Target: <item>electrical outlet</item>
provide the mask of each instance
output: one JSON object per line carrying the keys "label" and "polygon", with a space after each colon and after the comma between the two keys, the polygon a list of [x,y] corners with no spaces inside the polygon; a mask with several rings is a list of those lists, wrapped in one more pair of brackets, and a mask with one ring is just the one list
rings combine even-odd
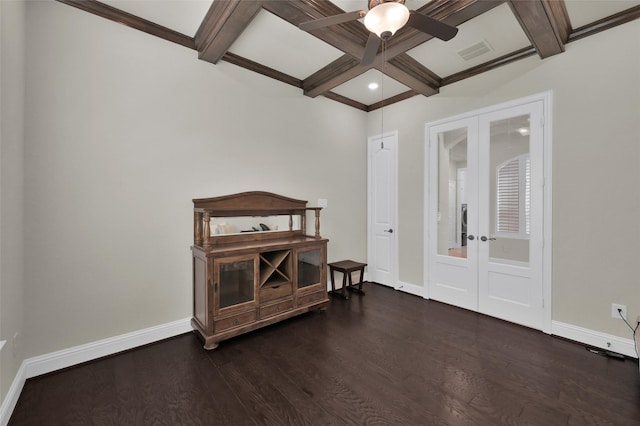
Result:
{"label": "electrical outlet", "polygon": [[[611,306],[611,314],[612,318],[619,319],[621,319],[621,315],[626,321],[627,317],[627,305],[613,304]],[[618,310],[619,308],[621,311],[620,313]]]}

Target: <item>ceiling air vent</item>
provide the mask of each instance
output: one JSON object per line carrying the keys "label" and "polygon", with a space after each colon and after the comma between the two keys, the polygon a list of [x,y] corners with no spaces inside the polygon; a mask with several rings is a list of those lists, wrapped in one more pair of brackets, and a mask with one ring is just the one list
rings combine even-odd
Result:
{"label": "ceiling air vent", "polygon": [[463,60],[468,61],[489,52],[493,50],[486,40],[483,40],[470,46],[466,48],[459,50],[457,53]]}

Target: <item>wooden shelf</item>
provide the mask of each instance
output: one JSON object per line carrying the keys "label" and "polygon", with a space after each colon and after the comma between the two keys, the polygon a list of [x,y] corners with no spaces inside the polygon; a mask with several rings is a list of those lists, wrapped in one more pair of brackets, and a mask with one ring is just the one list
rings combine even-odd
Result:
{"label": "wooden shelf", "polygon": [[277,250],[279,251],[264,252],[259,254],[260,260],[260,286],[269,285],[271,286],[275,283],[282,283],[291,282],[292,271],[291,264],[291,250]]}

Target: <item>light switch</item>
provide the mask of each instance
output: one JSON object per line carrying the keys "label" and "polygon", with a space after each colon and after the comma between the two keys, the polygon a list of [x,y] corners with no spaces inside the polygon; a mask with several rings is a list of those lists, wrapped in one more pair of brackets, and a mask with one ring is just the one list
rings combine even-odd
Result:
{"label": "light switch", "polygon": [[327,208],[328,206],[328,200],[326,199],[318,199],[318,201],[317,206],[323,208]]}

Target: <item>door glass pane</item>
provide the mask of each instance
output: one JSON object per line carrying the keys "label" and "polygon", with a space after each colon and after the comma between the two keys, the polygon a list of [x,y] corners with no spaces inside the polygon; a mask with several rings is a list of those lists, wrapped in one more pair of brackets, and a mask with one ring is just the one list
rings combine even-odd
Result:
{"label": "door glass pane", "polygon": [[321,262],[321,253],[319,249],[317,250],[313,250],[302,252],[298,254],[298,261],[297,265],[298,269],[298,288],[300,288],[319,283],[320,282]]}
{"label": "door glass pane", "polygon": [[467,207],[466,192],[467,160],[468,156],[467,147],[467,128],[463,128],[443,132],[438,134],[438,218],[438,254],[466,258],[467,254]]}
{"label": "door glass pane", "polygon": [[245,260],[241,261],[224,263],[220,263],[220,308],[228,307],[233,305],[250,301],[254,299],[254,260]]}
{"label": "door glass pane", "polygon": [[491,231],[490,240],[489,254],[491,261],[503,263],[529,263],[529,258],[531,190],[530,168],[529,114],[492,122],[490,126],[490,204],[490,227]]}

